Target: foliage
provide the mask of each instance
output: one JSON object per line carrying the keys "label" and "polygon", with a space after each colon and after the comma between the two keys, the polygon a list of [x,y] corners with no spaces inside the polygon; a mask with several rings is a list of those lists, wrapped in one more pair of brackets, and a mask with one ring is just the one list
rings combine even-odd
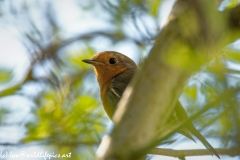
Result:
{"label": "foliage", "polygon": [[10,80],[12,75],[11,76],[11,71],[7,69],[0,69],[0,83],[5,83],[9,81]]}
{"label": "foliage", "polygon": [[[210,64],[206,66],[190,80],[190,84],[187,85],[183,93],[183,96],[187,104],[188,113],[191,115],[195,113],[207,104],[209,104],[222,94],[233,88],[237,90],[239,89],[239,78],[234,76],[233,74],[235,70],[229,70],[227,66],[227,62],[232,59],[231,52],[230,52],[227,57],[213,60]],[[212,125],[217,126],[218,129],[210,129],[207,135],[217,137],[215,136],[223,137],[222,140],[224,147],[238,147],[240,142],[238,138],[239,136],[239,127],[238,123],[240,120],[238,115],[239,111],[238,107],[239,103],[238,96],[238,92],[233,92],[233,94],[227,95],[226,99],[222,99],[214,106],[209,110],[202,115],[195,121],[202,129],[207,128],[211,128]]]}
{"label": "foliage", "polygon": [[[35,114],[37,119],[32,122],[27,124],[28,134],[22,141],[24,143],[35,141],[43,141],[49,144],[54,144],[54,147],[62,153],[67,153],[71,152],[72,159],[76,159],[76,157],[82,157],[90,156],[83,153],[79,154],[78,149],[84,146],[88,146],[94,152],[96,146],[100,141],[102,136],[105,131],[104,118],[102,109],[95,107],[98,106],[98,102],[89,95],[83,95],[70,91],[68,87],[65,86],[60,89],[62,90],[54,91],[53,89],[49,89],[43,92],[37,99],[40,103],[38,107],[33,110]],[[66,152],[67,149],[70,152]]]}

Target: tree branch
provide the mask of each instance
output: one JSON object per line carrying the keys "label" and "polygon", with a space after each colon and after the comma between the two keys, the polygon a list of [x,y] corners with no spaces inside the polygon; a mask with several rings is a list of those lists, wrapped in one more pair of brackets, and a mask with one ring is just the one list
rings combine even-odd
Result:
{"label": "tree branch", "polygon": [[[189,156],[201,156],[212,155],[207,149],[203,149],[187,150],[176,150],[170,149],[158,148],[154,148],[147,153],[151,154],[160,155],[164,156],[177,157],[179,158]],[[240,154],[240,148],[236,148],[222,149],[220,148],[216,149],[215,147],[216,152],[222,155],[226,155],[234,157],[235,156],[239,156]]]}
{"label": "tree branch", "polygon": [[55,145],[70,146],[90,145],[99,145],[99,142],[95,141],[88,141],[76,142],[78,141],[74,142],[60,142],[62,143],[57,142],[41,141],[36,141],[38,142],[24,143],[7,143],[9,142],[4,143],[0,143],[0,146],[24,146],[39,145],[50,145],[48,144]]}
{"label": "tree branch", "polygon": [[[116,38],[124,38],[122,37],[118,37],[115,32],[111,33],[100,31],[95,31],[87,33],[78,35],[59,42],[51,42],[44,47],[38,42],[33,39],[30,39],[31,42],[37,46],[38,46],[39,50],[40,50],[38,56],[34,56],[30,61],[30,65],[26,70],[25,74],[22,79],[22,80],[15,84],[7,88],[0,91],[0,97],[7,96],[13,94],[20,89],[21,89],[22,85],[23,85],[29,80],[38,80],[32,77],[32,71],[35,65],[40,61],[44,59],[45,55],[49,54],[50,55],[55,55],[55,53],[64,47],[71,44],[72,43],[81,40],[88,40],[97,36],[104,36],[112,39],[113,40],[120,40]],[[141,43],[143,42],[136,40],[132,40],[135,41],[137,43]],[[123,37],[127,39],[129,38],[127,37]]]}
{"label": "tree branch", "polygon": [[158,132],[160,136],[153,141],[149,143],[150,144],[145,146],[138,152],[146,152],[155,146],[156,146],[173,134],[177,132],[178,128],[179,129],[187,123],[195,119],[201,115],[203,113],[214,106],[218,106],[218,103],[221,102],[222,102],[232,97],[239,91],[239,88],[234,88],[236,89],[230,89],[225,91],[225,92],[220,95],[210,103],[209,103],[196,113],[194,114],[184,121],[181,122],[181,123],[170,125],[172,126],[165,126],[164,129],[158,131]]}

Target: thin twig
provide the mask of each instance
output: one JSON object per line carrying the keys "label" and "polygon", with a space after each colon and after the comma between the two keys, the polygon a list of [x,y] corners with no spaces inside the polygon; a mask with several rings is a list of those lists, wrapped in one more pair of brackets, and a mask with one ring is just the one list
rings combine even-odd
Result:
{"label": "thin twig", "polygon": [[[178,157],[195,156],[201,156],[212,155],[207,149],[203,149],[185,150],[177,150],[169,149],[159,148],[155,148],[151,150],[150,149],[149,154],[161,155],[164,156]],[[219,148],[214,150],[220,154],[221,155],[226,155],[234,157],[235,156],[239,156],[240,154],[240,148],[231,148],[225,149]]]}

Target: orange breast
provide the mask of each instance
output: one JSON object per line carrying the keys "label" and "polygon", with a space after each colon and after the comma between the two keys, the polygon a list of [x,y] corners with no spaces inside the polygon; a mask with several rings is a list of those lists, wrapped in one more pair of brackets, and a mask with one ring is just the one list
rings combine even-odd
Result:
{"label": "orange breast", "polygon": [[104,109],[109,117],[111,120],[116,109],[116,104],[113,103],[114,99],[114,97],[111,97],[111,93],[110,88],[111,81],[107,82],[109,83],[106,83],[102,86],[100,86],[100,90],[101,98],[103,105]]}

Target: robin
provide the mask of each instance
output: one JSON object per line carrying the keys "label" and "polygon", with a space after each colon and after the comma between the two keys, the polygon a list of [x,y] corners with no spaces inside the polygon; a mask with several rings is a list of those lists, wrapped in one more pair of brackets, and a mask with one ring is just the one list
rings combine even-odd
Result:
{"label": "robin", "polygon": [[[106,112],[110,119],[112,119],[118,103],[122,96],[125,89],[138,69],[138,67],[133,60],[126,56],[120,53],[113,51],[104,51],[106,52],[101,52],[95,55],[92,59],[86,59],[81,61],[93,65],[95,74],[96,74],[97,78],[100,88],[100,93],[103,106]],[[194,126],[191,121],[181,128],[178,132],[182,134],[195,142],[191,134],[197,137],[208,150],[219,158],[220,158],[218,154],[215,150],[203,136],[199,132]],[[168,121],[169,122],[174,122],[172,121],[180,122],[185,120],[189,117],[179,101]]]}

